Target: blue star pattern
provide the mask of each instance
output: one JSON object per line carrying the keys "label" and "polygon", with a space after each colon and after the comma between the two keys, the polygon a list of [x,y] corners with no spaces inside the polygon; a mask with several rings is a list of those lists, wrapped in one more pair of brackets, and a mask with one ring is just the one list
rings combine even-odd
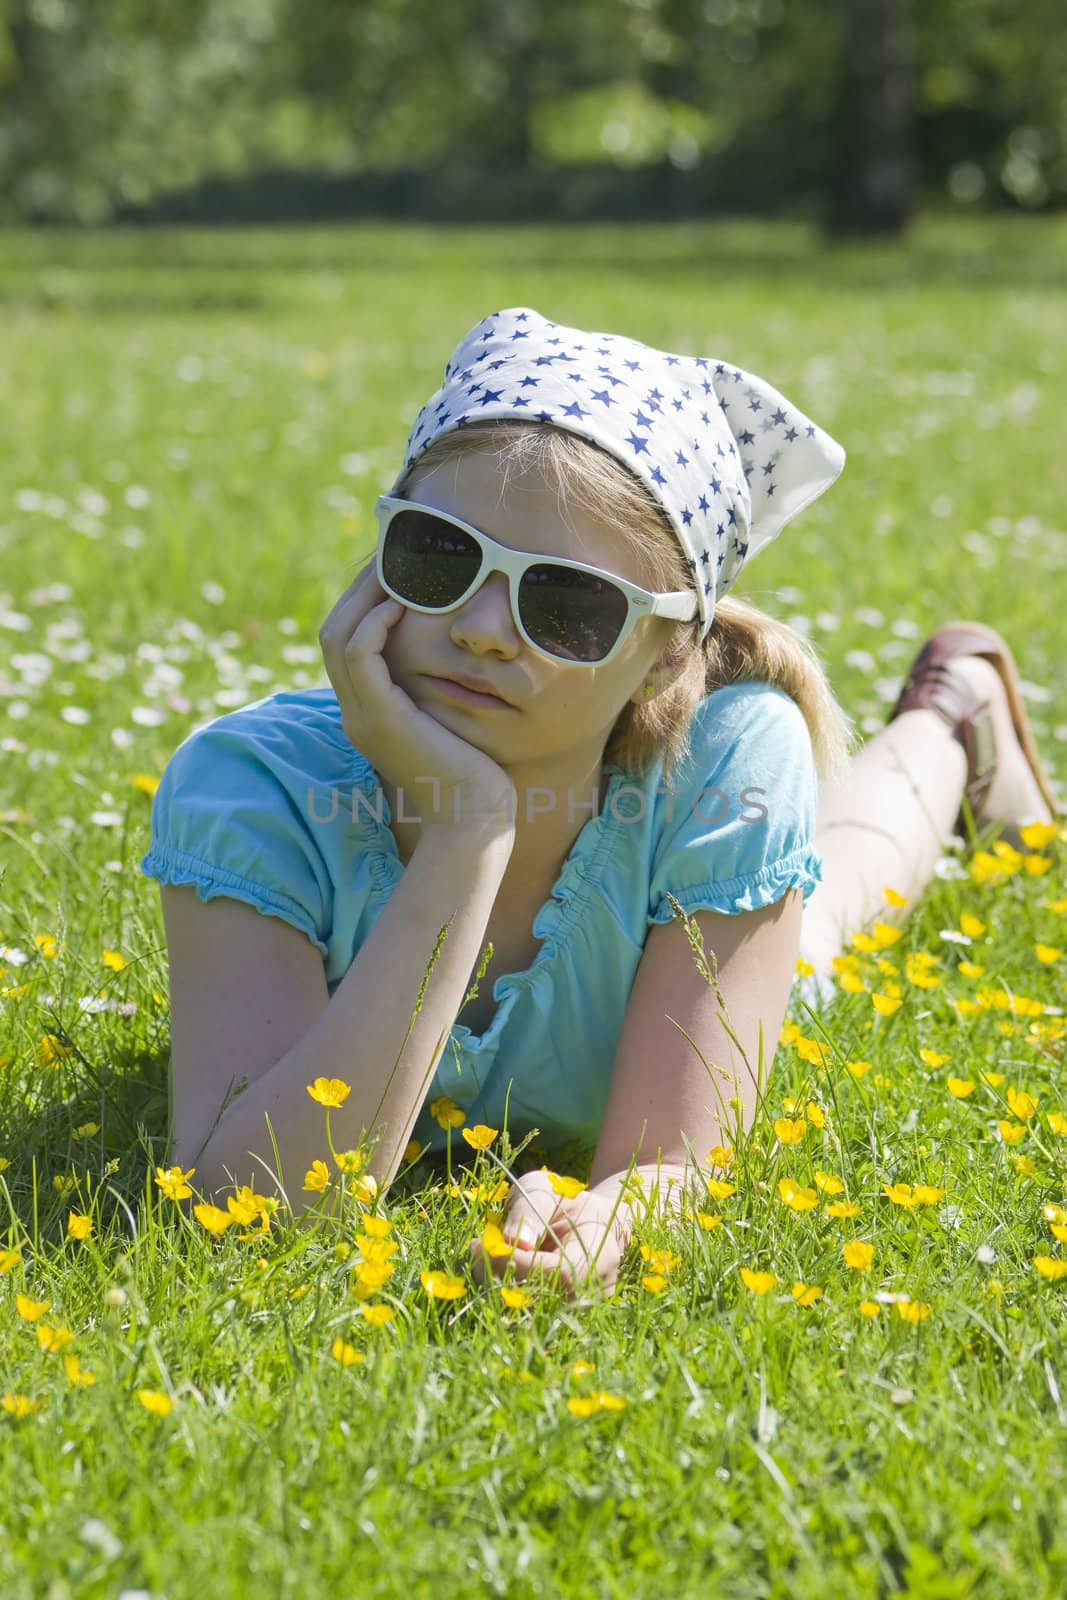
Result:
{"label": "blue star pattern", "polygon": [[716,600],[730,589],[746,563],[777,536],[782,527],[837,480],[846,460],[843,448],[766,381],[727,362],[660,351],[626,336],[559,325],[526,306],[489,313],[464,336],[446,363],[443,384],[421,408],[410,431],[401,468],[389,493],[396,493],[407,471],[436,436],[484,418],[545,421],[585,437],[611,453],[645,483],[663,508],[686,553],[697,598],[703,640],[712,624]]}

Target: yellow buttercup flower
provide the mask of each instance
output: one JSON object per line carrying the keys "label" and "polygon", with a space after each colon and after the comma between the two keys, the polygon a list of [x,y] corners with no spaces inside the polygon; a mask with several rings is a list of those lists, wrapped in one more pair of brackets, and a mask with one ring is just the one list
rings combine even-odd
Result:
{"label": "yellow buttercup flower", "polygon": [[824,1042],[806,1038],[798,1038],[795,1043],[795,1048],[802,1059],[812,1064],[819,1065],[826,1065],[832,1058],[833,1051],[831,1046]]}
{"label": "yellow buttercup flower", "polygon": [[319,1103],[328,1108],[336,1108],[342,1105],[351,1092],[351,1086],[338,1079],[319,1076],[309,1085],[305,1086],[309,1095]]}
{"label": "yellow buttercup flower", "polygon": [[393,1229],[393,1223],[388,1217],[380,1216],[364,1215],[361,1219],[361,1227],[366,1234],[374,1238],[386,1238]]}
{"label": "yellow buttercup flower", "polygon": [[353,1295],[361,1301],[365,1300],[373,1293],[381,1289],[393,1274],[396,1269],[392,1263],[385,1259],[371,1260],[362,1259],[356,1266],[350,1288]]}
{"label": "yellow buttercup flower", "polygon": [[270,1227],[270,1218],[277,1209],[280,1201],[275,1197],[268,1197],[257,1194],[249,1185],[238,1186],[236,1194],[227,1198],[227,1208],[234,1220],[245,1227],[259,1222],[259,1233],[268,1232]]}
{"label": "yellow buttercup flower", "polygon": [[93,1232],[94,1226],[92,1219],[88,1216],[71,1211],[68,1215],[67,1228],[68,1236],[80,1241],[85,1239]]}
{"label": "yellow buttercup flower", "polygon": [[364,1164],[365,1155],[362,1149],[349,1149],[334,1152],[335,1163],[341,1172],[355,1174],[361,1171]]}
{"label": "yellow buttercup flower", "polygon": [[515,1246],[506,1240],[499,1226],[492,1224],[485,1227],[481,1235],[481,1242],[483,1250],[489,1255],[495,1258],[502,1257],[508,1257],[514,1254]]}
{"label": "yellow buttercup flower", "polygon": [[430,1114],[442,1129],[447,1129],[461,1126],[465,1119],[465,1113],[449,1096],[443,1095],[430,1102],[429,1106]]}
{"label": "yellow buttercup flower", "polygon": [[1067,1261],[1046,1256],[1041,1255],[1034,1257],[1034,1265],[1042,1276],[1051,1280],[1058,1280],[1067,1275]]}
{"label": "yellow buttercup flower", "polygon": [[899,1316],[908,1323],[916,1325],[931,1313],[931,1306],[920,1301],[896,1301],[896,1309]]}
{"label": "yellow buttercup flower", "polygon": [[526,1292],[515,1287],[507,1286],[502,1286],[500,1290],[501,1297],[507,1307],[511,1309],[522,1309],[530,1302],[531,1296]]}
{"label": "yellow buttercup flower", "polygon": [[1026,1126],[1022,1123],[1013,1123],[1000,1119],[997,1124],[1001,1139],[1004,1143],[1012,1145],[1019,1143],[1026,1135]]}
{"label": "yellow buttercup flower", "polygon": [[187,1181],[196,1171],[195,1167],[183,1171],[180,1166],[173,1166],[167,1169],[157,1166],[155,1170],[155,1182],[168,1198],[176,1201],[189,1197],[193,1192]]}
{"label": "yellow buttercup flower", "polygon": [[96,1376],[92,1371],[81,1368],[78,1356],[72,1352],[67,1352],[63,1357],[63,1364],[68,1381],[74,1386],[88,1386],[96,1382]]}
{"label": "yellow buttercup flower", "polygon": [[986,969],[984,965],[976,964],[962,959],[958,964],[958,970],[961,975],[969,979],[975,979],[983,975]]}
{"label": "yellow buttercup flower", "polygon": [[815,1186],[824,1193],[832,1195],[842,1193],[844,1189],[844,1182],[838,1177],[817,1168],[814,1175]]}
{"label": "yellow buttercup flower", "polygon": [[870,1071],[872,1065],[870,1062],[861,1060],[848,1060],[845,1064],[846,1070],[857,1080],[861,1079],[866,1073]]}
{"label": "yellow buttercup flower", "polygon": [[42,1323],[37,1326],[35,1331],[42,1350],[49,1353],[55,1352],[65,1348],[73,1342],[74,1336],[71,1330],[61,1326],[55,1327]]}
{"label": "yellow buttercup flower", "polygon": [[858,1309],[862,1315],[872,1319],[880,1315],[881,1308],[877,1302],[866,1300],[861,1301]]}
{"label": "yellow buttercup flower", "polygon": [[365,1303],[360,1307],[363,1317],[371,1324],[375,1326],[381,1326],[392,1320],[396,1315],[394,1307],[384,1302]]}
{"label": "yellow buttercup flower", "polygon": [[628,1403],[624,1397],[599,1392],[585,1397],[574,1396],[567,1399],[568,1409],[577,1416],[588,1416],[601,1409],[621,1411]]}
{"label": "yellow buttercup flower", "polygon": [[1025,1120],[1032,1116],[1037,1107],[1038,1101],[1036,1097],[1024,1091],[1016,1090],[1013,1085],[1008,1087],[1006,1094],[1009,1108],[1014,1116],[1021,1120]]}
{"label": "yellow buttercup flower", "polygon": [[1048,965],[1052,964],[1059,960],[1063,953],[1062,948],[1053,947],[1042,943],[1036,943],[1034,949],[1038,960],[1042,963]]}
{"label": "yellow buttercup flower", "polygon": [[557,1194],[564,1198],[574,1198],[587,1188],[586,1184],[571,1176],[564,1176],[551,1171],[543,1165],[540,1170],[546,1172],[551,1187]]}
{"label": "yellow buttercup flower", "polygon": [[365,1176],[353,1178],[349,1186],[352,1194],[362,1205],[369,1207],[373,1204],[378,1194],[378,1182],[372,1174],[366,1174]]}
{"label": "yellow buttercup flower", "polygon": [[820,1286],[809,1286],[798,1280],[792,1286],[792,1293],[798,1304],[804,1307],[810,1307],[823,1292]]}
{"label": "yellow buttercup flower", "polygon": [[166,1394],[148,1389],[138,1389],[135,1394],[145,1409],[158,1416],[167,1416],[174,1409],[174,1402]]}
{"label": "yellow buttercup flower", "polygon": [[305,1174],[303,1187],[304,1191],[323,1192],[328,1187],[330,1180],[330,1172],[324,1160],[316,1159],[309,1170]]}
{"label": "yellow buttercup flower", "polygon": [[4,1274],[10,1270],[21,1260],[21,1256],[18,1250],[12,1249],[0,1249],[0,1274]]}
{"label": "yellow buttercup flower", "polygon": [[986,932],[987,925],[971,913],[964,912],[959,919],[959,930],[971,938],[977,938]]}
{"label": "yellow buttercup flower", "polygon": [[807,1211],[818,1205],[818,1192],[812,1187],[801,1187],[793,1177],[783,1177],[778,1183],[779,1196],[788,1207],[797,1211]]}
{"label": "yellow buttercup flower", "polygon": [[441,1270],[420,1272],[420,1281],[425,1291],[432,1298],[455,1299],[466,1292],[466,1285],[463,1278],[451,1275]]}
{"label": "yellow buttercup flower", "polygon": [[786,1117],[776,1118],[773,1125],[776,1136],[782,1144],[791,1145],[799,1143],[804,1137],[807,1131],[808,1124],[805,1118],[794,1119]]}
{"label": "yellow buttercup flower", "polygon": [[399,1242],[380,1236],[373,1236],[357,1231],[355,1243],[363,1261],[387,1262],[392,1255],[400,1249]]}
{"label": "yellow buttercup flower", "polygon": [[0,1406],[10,1414],[19,1418],[27,1416],[40,1407],[41,1401],[25,1396],[6,1393],[0,1398]]}
{"label": "yellow buttercup flower", "polygon": [[16,1309],[19,1316],[28,1321],[36,1321],[51,1307],[51,1301],[47,1300],[38,1302],[21,1293],[16,1293]]}
{"label": "yellow buttercup flower", "polygon": [[925,1065],[932,1068],[936,1068],[942,1066],[950,1059],[948,1055],[944,1055],[928,1048],[921,1048],[919,1051],[920,1058]]}
{"label": "yellow buttercup flower", "polygon": [[668,1281],[666,1277],[660,1274],[650,1274],[642,1277],[640,1281],[642,1285],[648,1292],[655,1293],[659,1293],[666,1285]]}
{"label": "yellow buttercup flower", "polygon": [[856,1215],[862,1210],[858,1203],[847,1200],[827,1204],[825,1208],[826,1214],[836,1219],[847,1219]]}
{"label": "yellow buttercup flower", "polygon": [[462,1128],[462,1137],[474,1150],[482,1150],[488,1148],[500,1131],[483,1124],[479,1124],[472,1128]]}
{"label": "yellow buttercup flower", "polygon": [[1024,844],[1030,849],[1041,849],[1055,839],[1059,831],[1059,825],[1054,822],[1031,822],[1020,828],[1019,833]]}
{"label": "yellow buttercup flower", "polygon": [[653,1271],[667,1273],[680,1264],[682,1259],[680,1255],[667,1249],[658,1249],[642,1243],[640,1249],[641,1256],[651,1267]]}
{"label": "yellow buttercup flower", "polygon": [[896,1010],[900,1008],[902,1001],[879,992],[874,992],[871,996],[872,1003],[875,1009],[880,1015],[887,1016],[894,1014]]}
{"label": "yellow buttercup flower", "polygon": [[852,1240],[843,1244],[842,1253],[846,1265],[862,1273],[869,1269],[873,1261],[873,1245],[868,1242],[859,1240]]}
{"label": "yellow buttercup flower", "polygon": [[721,1224],[722,1220],[721,1215],[711,1214],[698,1209],[695,1214],[695,1219],[703,1231],[710,1231],[715,1227]]}
{"label": "yellow buttercup flower", "polygon": [[903,907],[909,904],[908,898],[890,886],[883,886],[883,893],[886,899],[887,903],[895,907]]}
{"label": "yellow buttercup flower", "polygon": [[721,1200],[729,1197],[736,1193],[736,1185],[724,1180],[709,1178],[705,1180],[706,1192],[714,1199]]}
{"label": "yellow buttercup flower", "polygon": [[743,1282],[752,1293],[759,1295],[763,1295],[776,1285],[778,1280],[774,1273],[742,1267],[739,1272]]}
{"label": "yellow buttercup flower", "polygon": [[205,1203],[196,1205],[193,1209],[194,1215],[204,1228],[215,1236],[219,1236],[236,1220],[232,1214],[217,1207],[212,1204]]}
{"label": "yellow buttercup flower", "polygon": [[331,1346],[331,1356],[342,1365],[346,1366],[364,1362],[366,1358],[364,1354],[338,1336],[334,1340]]}
{"label": "yellow buttercup flower", "polygon": [[947,1079],[947,1086],[951,1095],[957,1098],[965,1098],[973,1092],[976,1086],[973,1080],[966,1080],[950,1075]]}

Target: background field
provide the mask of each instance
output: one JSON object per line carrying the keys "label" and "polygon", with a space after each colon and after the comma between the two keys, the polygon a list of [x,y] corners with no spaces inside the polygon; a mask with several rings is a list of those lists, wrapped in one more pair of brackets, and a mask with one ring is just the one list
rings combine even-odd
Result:
{"label": "background field", "polygon": [[[399,224],[316,230],[0,234],[0,1247],[19,1252],[0,1277],[0,1394],[37,1403],[0,1410],[0,1589],[13,1600],[187,1595],[365,1593],[813,1594],[940,1596],[1062,1594],[1067,1577],[1064,1499],[1065,1278],[1045,1278],[1033,1258],[1067,1259],[1045,1207],[1067,1205],[1063,1054],[1067,928],[1064,840],[989,874],[954,856],[891,950],[855,953],[871,991],[898,965],[903,1004],[882,1016],[862,989],[799,1021],[805,1038],[834,1045],[825,1067],[784,1043],[775,1065],[769,1116],[816,1101],[826,1118],[790,1147],[762,1122],[730,1175],[737,1192],[709,1204],[722,1223],[641,1236],[680,1255],[657,1293],[638,1254],[607,1306],[573,1307],[546,1288],[516,1312],[473,1282],[455,1302],[428,1298],[419,1271],[460,1272],[486,1202],[441,1189],[387,1197],[401,1251],[379,1298],[397,1314],[373,1327],[352,1295],[354,1222],[316,1238],[277,1219],[265,1239],[210,1238],[157,1189],[151,1170],[167,1153],[167,966],[157,887],[140,875],[154,780],[190,728],[277,689],[325,683],[316,630],[373,545],[372,502],[394,477],[410,424],[459,337],[490,309],[527,304],[559,320],[737,362],[773,382],[847,447],[844,477],[749,568],[736,591],[810,633],[861,729],[880,727],[921,637],[946,616],[982,618],[1010,639],[1048,766],[1067,780],[1067,456],[1067,311],[1062,274],[1067,224],[1052,218],[918,223],[905,244],[824,248],[803,223],[433,228]],[[782,1204],[780,1178],[812,1184],[816,1169],[838,1176],[861,1210],[847,1220]],[[16,1294],[51,1303],[35,1325],[66,1327],[92,1384],[80,1384],[17,1306]],[[901,1206],[882,1191],[900,1181],[944,1190],[935,1203]],[[626,1405],[576,1416],[566,1400],[596,1391]],[[986,925],[972,946],[940,936],[970,914]],[[867,1272],[844,1264],[848,1239],[874,1244]],[[745,1288],[740,1265],[777,1274],[766,1295]],[[914,981],[922,949],[939,958],[931,987]],[[67,1235],[70,1211],[95,1221],[84,1242]],[[823,1288],[810,1308],[793,1299],[795,1280]],[[168,1415],[146,1410],[139,1389],[168,1396]],[[913,1325],[892,1297],[931,1307]]]}

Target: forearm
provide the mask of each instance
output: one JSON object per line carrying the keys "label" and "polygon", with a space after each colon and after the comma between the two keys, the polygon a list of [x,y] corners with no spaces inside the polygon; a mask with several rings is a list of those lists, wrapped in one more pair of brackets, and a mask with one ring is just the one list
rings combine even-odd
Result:
{"label": "forearm", "polygon": [[[341,983],[304,1037],[231,1103],[197,1159],[198,1186],[205,1193],[254,1180],[259,1193],[276,1165],[267,1116],[276,1142],[285,1189],[296,1214],[311,1202],[301,1194],[304,1175],[316,1159],[330,1162],[323,1107],[306,1092],[317,1077],[338,1078],[352,1088],[342,1105],[330,1111],[330,1139],[338,1152],[357,1147],[366,1131],[383,1134],[365,1168],[384,1190],[396,1175],[443,1045],[463,1001],[513,845],[512,827],[487,823],[468,829],[428,830]],[[440,930],[452,918],[405,1046],[412,1015]]]}

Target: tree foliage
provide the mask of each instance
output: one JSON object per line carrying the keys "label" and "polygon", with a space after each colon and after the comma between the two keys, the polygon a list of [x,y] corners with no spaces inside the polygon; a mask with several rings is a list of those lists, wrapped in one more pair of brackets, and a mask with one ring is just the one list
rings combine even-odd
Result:
{"label": "tree foliage", "polygon": [[[851,4],[845,0],[444,0],[322,0],[312,7],[293,0],[0,0],[0,216],[93,223],[209,177],[236,179],[271,168],[341,175],[460,166],[508,173],[595,162],[626,169],[666,161],[710,196],[748,191],[774,205],[786,194],[828,195],[840,137],[838,99]],[[1061,203],[1067,193],[1067,43],[1058,0],[898,0],[910,12],[914,43],[914,129],[921,184],[957,198],[1037,207]]]}

